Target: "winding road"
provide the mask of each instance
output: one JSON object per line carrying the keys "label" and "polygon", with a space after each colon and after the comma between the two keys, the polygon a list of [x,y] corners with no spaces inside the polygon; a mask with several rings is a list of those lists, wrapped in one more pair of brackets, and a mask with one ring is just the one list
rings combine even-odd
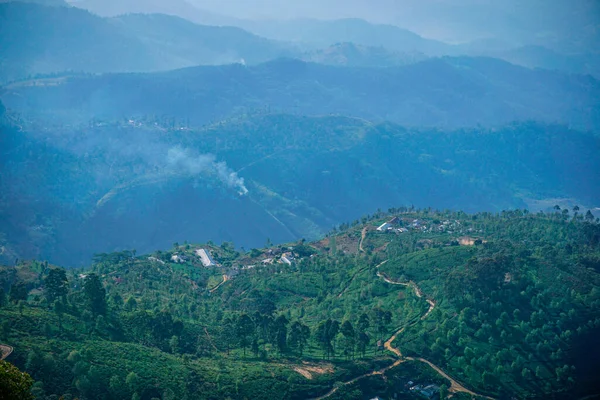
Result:
{"label": "winding road", "polygon": [[[466,393],[474,397],[479,397],[491,400],[495,400],[494,398],[478,394],[468,389],[451,377],[440,368],[426,359],[418,357],[405,357],[398,348],[394,347],[393,343],[400,334],[404,332],[406,328],[415,325],[418,321],[410,325],[402,328],[395,332],[384,344],[384,348],[397,356],[399,359],[384,369],[378,370],[362,375],[333,388],[327,394],[311,400],[322,400],[330,396],[336,392],[342,387],[353,384],[359,380],[370,376],[383,375],[389,370],[407,361],[416,361],[424,363],[428,365],[444,378],[450,381],[451,385],[449,389],[450,394],[459,392]],[[412,287],[417,297],[422,299],[423,295],[421,290],[415,282],[411,281],[407,283],[403,282],[397,282],[390,279],[378,270],[380,267],[389,261],[387,260],[376,266],[377,276],[385,281],[386,283],[408,287]],[[423,320],[428,317],[434,309],[436,305],[435,301],[430,299],[426,299],[429,305],[429,309],[419,320]],[[366,232],[363,229],[363,239]],[[362,239],[360,246],[362,248]]]}

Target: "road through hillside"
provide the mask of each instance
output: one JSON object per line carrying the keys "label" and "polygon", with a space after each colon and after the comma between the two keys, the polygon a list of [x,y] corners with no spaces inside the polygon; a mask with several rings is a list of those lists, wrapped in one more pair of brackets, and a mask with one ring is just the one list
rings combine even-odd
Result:
{"label": "road through hillside", "polygon": [[223,281],[220,283],[208,292],[213,293],[217,290],[230,279],[229,278],[225,273],[223,276]]}
{"label": "road through hillside", "polygon": [[[403,356],[400,349],[394,347],[393,343],[399,335],[403,333],[405,329],[418,323],[417,321],[410,325],[402,328],[395,332],[384,344],[384,348],[396,355],[399,359],[389,366],[383,369],[370,372],[343,383],[335,387],[323,396],[311,400],[322,400],[330,396],[336,392],[342,387],[353,384],[359,380],[369,376],[382,375],[389,370],[397,366],[406,361],[416,361],[424,363],[428,365],[440,375],[452,383],[448,392],[455,393],[460,392],[490,400],[494,400],[493,398],[478,394],[466,388],[446,373],[439,367],[424,358],[406,357]],[[376,266],[377,272],[377,276],[382,279],[387,283],[394,285],[398,285],[413,288],[415,294],[418,298],[422,298],[423,294],[421,290],[415,282],[411,281],[407,283],[403,282],[397,282],[390,279],[379,271],[379,267],[385,264],[387,260]],[[432,299],[427,299],[429,306],[428,310],[418,321],[421,321],[427,318],[435,308],[436,304]]]}

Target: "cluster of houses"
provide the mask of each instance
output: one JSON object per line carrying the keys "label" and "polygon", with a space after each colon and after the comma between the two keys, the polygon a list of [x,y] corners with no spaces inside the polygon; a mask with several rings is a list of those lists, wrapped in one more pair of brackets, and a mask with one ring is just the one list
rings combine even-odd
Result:
{"label": "cluster of houses", "polygon": [[[211,256],[209,251],[205,249],[196,249],[195,254],[199,257],[201,262],[204,267],[218,266],[218,265]],[[186,263],[190,261],[189,256],[185,254],[173,254],[170,260],[175,263],[182,264]],[[153,257],[148,258],[151,260],[160,262],[164,264],[165,263],[160,260]]]}
{"label": "cluster of houses", "polygon": [[[268,249],[266,253],[267,257],[261,261],[262,265],[268,265],[276,263],[291,265],[297,259],[291,251],[286,251],[278,249]],[[288,250],[292,250],[291,246]]]}
{"label": "cluster of houses", "polygon": [[[394,217],[394,218],[384,223],[376,229],[380,232],[388,232],[403,233],[411,231],[434,232],[458,233],[462,233],[463,227],[460,221],[456,220],[450,220],[431,222],[433,221],[426,221],[418,219],[404,218]],[[470,228],[466,230],[472,233],[473,229]]]}
{"label": "cluster of houses", "polygon": [[276,264],[283,264],[292,265],[297,259],[293,252],[289,251],[283,251],[279,249],[269,249],[266,254],[267,254],[266,258],[262,259],[259,264],[245,265],[241,267],[241,270],[248,270],[253,269],[260,265],[264,266]]}

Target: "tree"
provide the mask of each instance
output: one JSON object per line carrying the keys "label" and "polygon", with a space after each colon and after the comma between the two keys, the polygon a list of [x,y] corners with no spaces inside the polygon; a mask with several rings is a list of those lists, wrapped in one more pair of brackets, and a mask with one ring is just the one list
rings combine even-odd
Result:
{"label": "tree", "polygon": [[122,399],[129,397],[129,394],[127,389],[123,382],[122,378],[117,375],[113,375],[110,379],[109,384],[109,390],[110,398],[115,400]]}
{"label": "tree", "polygon": [[44,281],[44,285],[45,293],[47,298],[50,303],[54,302],[57,299],[66,296],[68,292],[68,286],[67,288],[68,281],[65,269],[59,268],[54,268],[49,271],[47,276]]}
{"label": "tree", "polygon": [[99,278],[96,274],[93,273],[88,275],[85,279],[84,288],[84,294],[86,298],[88,306],[91,312],[95,315],[104,315],[106,312],[106,291],[103,286]]}
{"label": "tree", "polygon": [[362,313],[359,319],[357,326],[358,330],[364,332],[368,330],[370,326],[370,321],[369,317],[366,313]]}
{"label": "tree", "polygon": [[280,354],[287,352],[287,326],[289,322],[284,315],[279,315],[274,322],[275,335],[276,345],[278,349]]}
{"label": "tree", "polygon": [[305,325],[298,321],[297,321],[292,324],[290,330],[289,339],[288,341],[291,347],[298,350],[301,356],[303,355],[303,351],[310,337],[310,331],[309,327]]}
{"label": "tree", "polygon": [[180,343],[179,338],[180,337],[173,335],[169,341],[169,346],[171,350],[172,353],[175,354],[179,353],[179,351]]}
{"label": "tree", "polygon": [[339,330],[339,322],[334,320],[329,319],[322,322],[318,325],[316,329],[315,336],[318,342],[321,346],[324,352],[324,356],[328,359],[331,355],[335,355],[335,347],[332,342],[337,334]]}
{"label": "tree", "polygon": [[445,400],[448,396],[448,387],[446,384],[442,384],[440,388],[440,400]]}
{"label": "tree", "polygon": [[235,328],[235,333],[240,345],[243,349],[244,357],[246,356],[246,348],[250,345],[251,341],[250,336],[254,331],[254,324],[251,318],[246,314],[242,314],[238,319]]}
{"label": "tree", "polygon": [[590,212],[592,211],[588,210],[587,211],[585,215],[585,220],[589,222],[593,222],[594,220],[594,215]]}
{"label": "tree", "polygon": [[130,372],[126,377],[125,383],[129,388],[132,393],[136,393],[142,389],[142,382],[139,376],[134,372]]}
{"label": "tree", "polygon": [[9,297],[12,302],[17,303],[20,301],[24,301],[27,300],[27,295],[28,297],[29,290],[26,284],[22,282],[17,282],[11,286],[9,293]]}
{"label": "tree", "polygon": [[366,332],[360,332],[358,333],[357,344],[357,348],[358,350],[362,355],[364,357],[366,353],[367,346],[369,345],[370,339],[370,338]]}
{"label": "tree", "polygon": [[5,361],[0,361],[0,389],[1,387],[0,399],[5,400],[31,400],[34,398],[30,391],[34,382],[30,375],[21,371],[13,365]]}
{"label": "tree", "polygon": [[383,340],[383,336],[387,330],[387,326],[391,323],[391,317],[392,315],[390,311],[385,311],[378,307],[373,310],[373,317],[377,330],[380,335],[380,340]]}
{"label": "tree", "polygon": [[130,296],[125,304],[125,308],[129,311],[132,311],[136,309],[137,307],[137,301],[134,296]]}
{"label": "tree", "polygon": [[350,321],[345,321],[342,325],[340,331],[344,338],[344,353],[347,358],[353,358],[354,356],[355,341],[356,333]]}

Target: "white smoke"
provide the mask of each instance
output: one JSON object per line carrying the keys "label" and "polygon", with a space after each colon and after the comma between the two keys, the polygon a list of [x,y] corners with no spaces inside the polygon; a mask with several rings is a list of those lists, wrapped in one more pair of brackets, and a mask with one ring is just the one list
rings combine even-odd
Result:
{"label": "white smoke", "polygon": [[244,179],[238,176],[236,172],[229,168],[225,162],[218,162],[213,154],[207,154],[195,155],[188,149],[178,146],[169,149],[167,156],[167,163],[170,168],[185,172],[191,175],[208,174],[214,173],[218,178],[222,182],[228,187],[237,190],[240,195],[246,195],[248,191],[244,183]]}

